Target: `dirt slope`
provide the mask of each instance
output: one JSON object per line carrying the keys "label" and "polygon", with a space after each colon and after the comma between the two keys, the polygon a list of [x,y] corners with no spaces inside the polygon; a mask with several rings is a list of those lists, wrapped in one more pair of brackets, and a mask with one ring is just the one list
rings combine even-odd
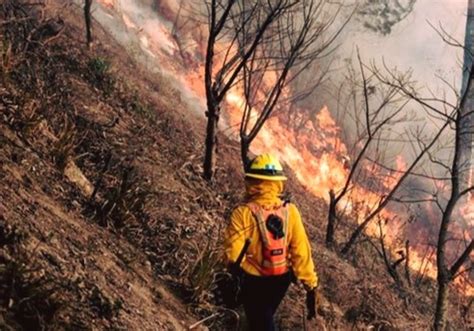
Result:
{"label": "dirt slope", "polygon": [[[204,323],[213,330],[232,329],[236,324],[235,314],[216,305],[210,290],[219,255],[218,238],[228,212],[241,198],[241,180],[238,145],[222,137],[216,182],[206,184],[200,177],[201,167],[203,119],[187,110],[178,90],[171,87],[165,79],[151,76],[129,58],[126,51],[114,43],[113,39],[99,28],[94,31],[98,41],[91,51],[84,46],[81,12],[75,7],[51,0],[47,6],[22,4],[13,0],[4,2],[0,8],[1,32],[3,42],[0,97],[0,330],[180,330],[207,316],[217,316]],[[434,294],[432,285],[428,282],[418,291],[400,291],[395,288],[373,252],[363,247],[353,255],[352,261],[343,261],[334,253],[321,248],[326,206],[292,181],[289,189],[300,207],[315,247],[315,258],[322,281],[319,329],[344,330],[349,329],[420,330],[429,328]],[[299,330],[303,328],[303,290],[295,285],[285,300],[277,319],[282,329]],[[460,298],[452,307],[452,329],[467,329],[468,308]]]}
{"label": "dirt slope", "polygon": [[[193,323],[195,316],[186,312],[186,307],[175,299],[155,276],[150,259],[161,254],[159,250],[144,252],[140,243],[140,233],[145,225],[151,228],[151,223],[168,219],[161,211],[144,211],[151,196],[158,201],[153,208],[165,207],[172,214],[175,197],[182,188],[181,184],[173,181],[173,165],[168,162],[167,146],[179,129],[169,126],[168,119],[158,117],[136,91],[131,82],[122,81],[113,77],[108,58],[117,59],[113,66],[122,67],[127,59],[112,54],[123,50],[104,45],[88,53],[81,40],[82,32],[67,19],[80,17],[77,10],[72,18],[65,14],[72,8],[32,6],[22,6],[13,0],[2,5],[2,20],[9,21],[2,32],[5,42],[0,99],[1,118],[0,125],[0,278],[1,325],[6,328],[32,330],[47,326],[51,329],[118,329],[137,330],[180,329]],[[37,33],[36,40],[28,42],[22,33],[31,34]],[[153,136],[156,131],[162,132],[165,140]],[[157,246],[167,246],[157,235]],[[24,24],[30,14],[37,18]],[[165,95],[161,88],[154,87],[155,92]],[[140,70],[127,64],[127,70]],[[151,185],[157,179],[161,184]],[[162,107],[158,101],[154,106]],[[135,234],[133,226],[139,228]]]}

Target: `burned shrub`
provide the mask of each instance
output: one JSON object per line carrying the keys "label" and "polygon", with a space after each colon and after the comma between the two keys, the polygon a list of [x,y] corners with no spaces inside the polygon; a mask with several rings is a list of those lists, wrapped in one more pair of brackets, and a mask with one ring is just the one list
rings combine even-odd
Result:
{"label": "burned shrub", "polygon": [[109,96],[112,92],[115,84],[114,78],[110,74],[110,69],[111,65],[109,61],[101,57],[96,57],[89,60],[87,65],[88,69],[88,75],[87,77],[92,84],[98,88],[103,92],[105,96]]}
{"label": "burned shrub", "polygon": [[94,287],[94,288],[91,294],[90,301],[92,308],[100,318],[110,319],[117,316],[122,308],[123,302],[119,299],[113,301],[101,292],[98,287]]}
{"label": "burned shrub", "polygon": [[143,221],[147,219],[145,210],[152,192],[138,177],[133,167],[123,167],[121,176],[117,178],[113,186],[106,190],[103,201],[96,206],[96,217],[100,225],[105,226],[111,225],[117,228],[121,228],[125,226],[127,222],[134,220],[139,220]]}

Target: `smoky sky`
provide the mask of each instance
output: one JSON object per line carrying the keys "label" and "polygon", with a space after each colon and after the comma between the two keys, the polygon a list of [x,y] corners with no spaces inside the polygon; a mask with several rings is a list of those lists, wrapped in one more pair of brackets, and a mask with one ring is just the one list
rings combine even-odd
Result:
{"label": "smoky sky", "polygon": [[357,24],[357,20],[350,26],[349,31],[345,36],[338,53],[342,58],[354,55],[357,46],[366,61],[375,60],[378,64],[383,60],[390,66],[403,71],[411,69],[419,83],[439,92],[445,89],[440,80],[436,78],[437,75],[441,76],[447,81],[460,87],[461,81],[462,49],[450,46],[444,42],[430,24],[438,28],[442,27],[450,35],[463,44],[468,0],[417,0],[413,10],[404,20],[392,27],[390,34],[386,35],[378,34],[363,28],[362,24]]}

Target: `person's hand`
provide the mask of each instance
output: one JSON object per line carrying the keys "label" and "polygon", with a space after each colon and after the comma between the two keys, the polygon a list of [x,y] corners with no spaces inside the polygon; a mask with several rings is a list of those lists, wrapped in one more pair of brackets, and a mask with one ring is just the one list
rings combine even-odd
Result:
{"label": "person's hand", "polygon": [[241,275],[242,271],[241,267],[235,263],[232,263],[228,265],[228,270],[230,274],[234,277],[239,277]]}
{"label": "person's hand", "polygon": [[317,297],[316,288],[313,289],[309,290],[307,290],[306,295],[306,301],[307,315],[307,319],[310,320],[314,319],[316,316],[317,309],[316,305],[317,301],[316,295]]}

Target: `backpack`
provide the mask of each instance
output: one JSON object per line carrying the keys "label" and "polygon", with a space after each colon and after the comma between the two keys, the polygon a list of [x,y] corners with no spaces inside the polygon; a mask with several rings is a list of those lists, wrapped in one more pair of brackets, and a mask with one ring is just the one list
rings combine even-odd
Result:
{"label": "backpack", "polygon": [[276,208],[266,209],[255,203],[249,203],[247,204],[256,220],[262,244],[262,255],[263,257],[262,264],[247,255],[248,262],[254,266],[263,276],[273,276],[285,274],[289,271],[288,260],[288,212],[286,204]]}

